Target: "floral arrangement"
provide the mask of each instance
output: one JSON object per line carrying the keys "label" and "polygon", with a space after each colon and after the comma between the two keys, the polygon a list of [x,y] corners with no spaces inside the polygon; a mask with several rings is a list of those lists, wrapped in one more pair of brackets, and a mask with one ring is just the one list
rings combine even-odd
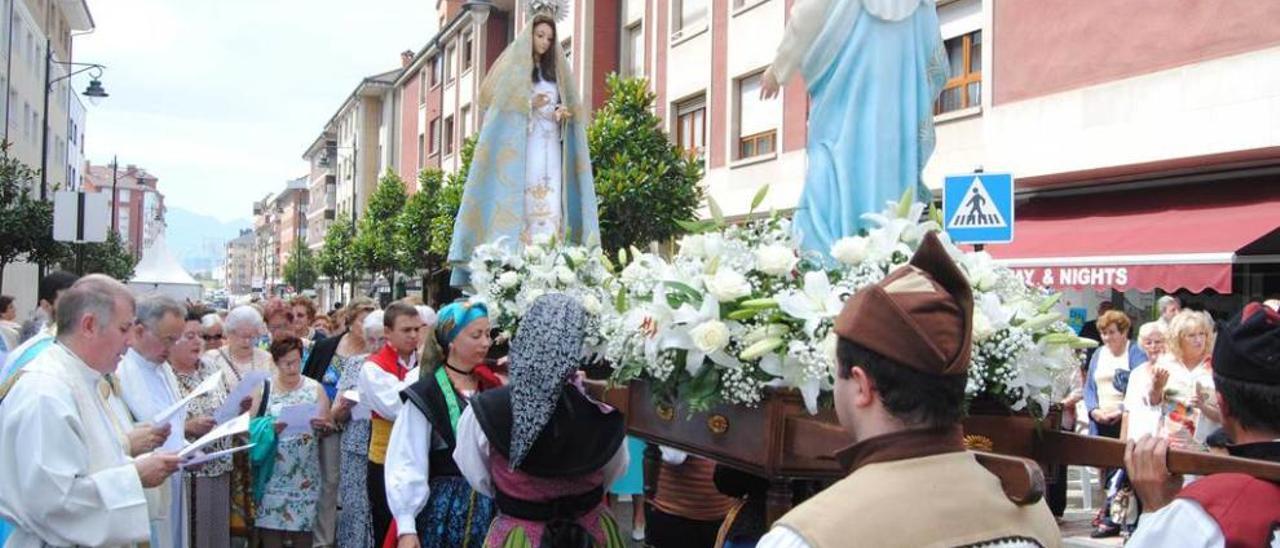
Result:
{"label": "floral arrangement", "polygon": [[550,237],[536,237],[528,246],[518,246],[505,238],[477,247],[468,265],[474,290],[472,300],[485,303],[500,340],[508,340],[515,334],[519,320],[539,296],[549,292],[562,292],[579,298],[590,315],[587,344],[592,354],[599,354],[604,342],[601,337],[600,322],[605,315],[604,303],[609,299],[609,289],[612,284],[611,266],[599,250],[576,246],[562,246]]}
{"label": "floral arrangement", "polygon": [[[649,382],[655,398],[685,402],[693,412],[721,403],[754,406],[762,401],[768,388],[794,388],[800,392],[810,413],[817,413],[820,398],[834,386],[836,340],[832,325],[846,298],[908,262],[927,231],[940,231],[937,211],[929,211],[909,193],[882,212],[865,216],[874,226],[866,235],[840,239],[827,254],[802,252],[787,220],[776,214],[728,226],[712,202],[713,220],[690,223],[676,253],[669,257],[636,249],[618,252],[616,264],[596,250],[537,243],[519,252],[498,245],[478,247],[471,265],[478,298],[490,304],[499,329],[508,337],[534,297],[553,290],[579,295],[597,323],[591,326],[592,351],[603,355],[614,366],[613,380],[621,385],[640,378]],[[1078,337],[1066,323],[1056,294],[1026,285],[1008,269],[995,264],[987,253],[961,251],[942,233],[942,240],[973,285],[975,298],[973,360],[966,389],[968,399],[988,398],[1015,410],[1044,416],[1057,386],[1079,368],[1079,350],[1097,344]],[[753,200],[752,214],[765,197],[763,189]]]}

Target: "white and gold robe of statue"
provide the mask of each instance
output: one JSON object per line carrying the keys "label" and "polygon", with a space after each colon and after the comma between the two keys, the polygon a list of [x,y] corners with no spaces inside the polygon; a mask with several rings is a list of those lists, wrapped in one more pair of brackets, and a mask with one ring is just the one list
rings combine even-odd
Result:
{"label": "white and gold robe of statue", "polygon": [[127,452],[129,422],[118,412],[123,406],[104,377],[59,343],[48,349],[28,365],[0,403],[0,494],[0,515],[15,527],[6,548],[38,548],[46,545],[117,547],[148,541],[150,527],[147,502],[138,472]]}

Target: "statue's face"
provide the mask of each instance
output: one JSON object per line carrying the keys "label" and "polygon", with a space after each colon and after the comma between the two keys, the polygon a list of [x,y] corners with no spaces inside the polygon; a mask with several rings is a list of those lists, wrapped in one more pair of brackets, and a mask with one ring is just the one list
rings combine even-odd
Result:
{"label": "statue's face", "polygon": [[555,31],[553,25],[547,22],[540,22],[535,25],[533,32],[533,51],[536,57],[541,58],[541,56],[551,49],[552,44],[555,38]]}

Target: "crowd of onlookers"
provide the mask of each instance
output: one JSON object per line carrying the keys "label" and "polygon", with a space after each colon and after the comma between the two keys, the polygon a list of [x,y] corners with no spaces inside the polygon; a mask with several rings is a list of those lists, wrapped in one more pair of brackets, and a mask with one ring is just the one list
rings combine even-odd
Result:
{"label": "crowd of onlookers", "polygon": [[[1213,398],[1214,384],[1211,359],[1216,335],[1216,324],[1209,312],[1183,309],[1177,297],[1164,296],[1157,300],[1158,319],[1136,326],[1136,341],[1132,336],[1135,327],[1130,317],[1105,300],[1099,305],[1097,318],[1084,325],[1080,336],[1097,340],[1101,346],[1089,351],[1070,395],[1064,401],[1064,427],[1086,429],[1091,434],[1134,442],[1148,435],[1169,440],[1172,447],[1201,451],[1220,450],[1229,442],[1221,428],[1221,416]],[[1095,518],[1094,538],[1127,534],[1133,530],[1141,513],[1141,503],[1135,495],[1123,469],[1106,469],[1100,474],[1106,493],[1105,502]],[[1065,506],[1065,485],[1059,485],[1058,498],[1054,510],[1060,514]],[[1083,496],[1092,496],[1087,488]]]}

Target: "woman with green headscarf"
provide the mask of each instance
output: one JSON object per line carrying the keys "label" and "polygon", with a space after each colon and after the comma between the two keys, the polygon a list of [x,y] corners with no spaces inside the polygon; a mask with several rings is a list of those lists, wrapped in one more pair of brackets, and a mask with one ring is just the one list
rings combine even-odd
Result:
{"label": "woman with green headscarf", "polygon": [[500,387],[502,382],[483,362],[492,343],[487,309],[483,304],[452,303],[439,312],[433,337],[427,337],[422,354],[423,369],[420,379],[402,392],[401,397],[411,405],[404,405],[392,428],[385,463],[385,481],[388,504],[394,518],[392,530],[397,546],[405,548],[479,546],[495,513],[492,499],[474,492],[462,476],[453,458],[458,420],[472,398],[483,391]]}
{"label": "woman with green headscarf", "polygon": [[499,512],[485,540],[485,547],[577,548],[626,546],[616,522],[604,504],[604,489],[625,471],[629,458],[623,440],[625,427],[621,412],[587,396],[576,373],[583,362],[587,313],[581,304],[571,296],[555,293],[539,297],[522,319],[510,351],[510,384],[478,395],[460,419],[454,460],[475,490],[494,497]]}

